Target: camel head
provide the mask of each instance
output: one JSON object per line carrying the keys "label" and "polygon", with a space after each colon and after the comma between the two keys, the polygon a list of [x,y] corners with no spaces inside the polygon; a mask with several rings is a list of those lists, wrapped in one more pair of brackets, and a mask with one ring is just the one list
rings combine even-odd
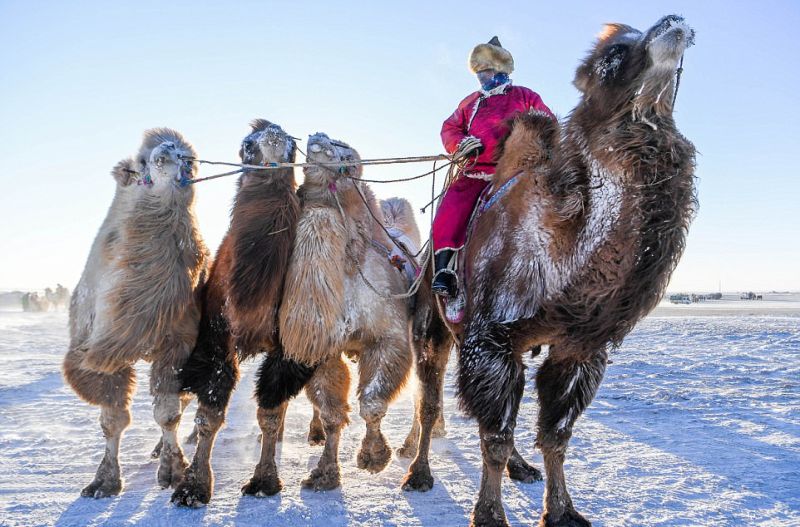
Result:
{"label": "camel head", "polygon": [[620,113],[643,116],[643,121],[655,126],[647,120],[647,115],[671,116],[676,69],[685,50],[694,44],[695,33],[681,16],[671,15],[662,18],[644,33],[624,24],[608,24],[600,34],[594,47],[577,70],[574,84],[583,94],[583,110],[590,110],[595,118],[601,119],[609,115]]}
{"label": "camel head", "polygon": [[197,169],[195,149],[178,132],[167,128],[157,128],[145,131],[143,142],[137,157],[138,170],[141,180],[156,193],[165,193],[169,191],[177,191],[188,192],[191,187],[188,183],[194,178]]}
{"label": "camel head", "polygon": [[270,163],[294,163],[296,154],[296,142],[280,126],[263,119],[256,119],[251,124],[252,131],[242,142],[239,155],[244,164],[263,165]]}
{"label": "camel head", "polygon": [[362,167],[360,163],[361,159],[358,152],[345,143],[329,138],[325,133],[317,133],[308,137],[307,147],[308,163],[320,163],[320,166],[308,166],[304,168],[305,181],[314,185],[333,185],[344,174],[355,177],[361,177]]}

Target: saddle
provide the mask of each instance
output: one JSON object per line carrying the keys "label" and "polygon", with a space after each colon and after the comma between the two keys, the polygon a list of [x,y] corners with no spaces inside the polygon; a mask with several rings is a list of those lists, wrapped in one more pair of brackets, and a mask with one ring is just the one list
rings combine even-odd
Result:
{"label": "saddle", "polygon": [[[457,296],[444,300],[445,316],[450,323],[459,324],[463,320],[466,303],[466,285],[469,274],[469,268],[463,248],[457,251],[452,259],[448,268],[454,272],[457,278]],[[520,172],[496,189],[494,183],[487,186],[480,195],[472,211],[468,224],[465,247],[470,242],[477,219],[500,200],[519,180],[524,172]]]}

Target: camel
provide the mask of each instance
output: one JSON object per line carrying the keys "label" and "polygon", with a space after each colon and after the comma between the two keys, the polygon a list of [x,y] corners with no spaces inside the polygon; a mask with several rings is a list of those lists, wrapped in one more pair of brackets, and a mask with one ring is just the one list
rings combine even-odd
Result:
{"label": "camel", "polygon": [[[199,401],[195,420],[198,433],[198,443],[194,458],[171,499],[177,505],[197,507],[209,503],[213,490],[213,474],[210,463],[215,438],[224,421],[231,394],[239,378],[239,362],[263,353],[267,354],[261,367],[262,371],[281,354],[277,331],[277,311],[283,295],[284,280],[300,211],[293,168],[284,167],[265,170],[246,169],[239,179],[229,229],[218,250],[203,295],[203,308],[197,343],[181,374],[183,391],[195,393]],[[243,163],[250,165],[266,165],[270,163],[295,162],[296,142],[279,126],[263,119],[256,119],[251,124],[251,131],[242,142],[239,154]]]}
{"label": "camel", "polygon": [[[257,393],[259,405],[258,416],[262,431],[261,458],[250,481],[243,489],[244,494],[273,495],[282,489],[275,458],[275,449],[289,399],[303,388],[314,407],[321,426],[310,439],[324,440],[325,446],[317,466],[302,483],[304,487],[318,491],[334,489],[340,485],[338,446],[341,430],[348,421],[349,370],[341,355],[357,356],[359,365],[358,392],[361,416],[366,422],[367,430],[357,457],[358,466],[371,472],[383,470],[391,458],[391,451],[380,429],[381,421],[392,401],[406,381],[412,362],[412,352],[409,341],[410,309],[407,300],[385,296],[404,293],[408,285],[404,274],[389,262],[393,244],[379,223],[381,211],[369,187],[359,180],[362,170],[358,153],[348,145],[319,132],[308,139],[308,162],[317,164],[304,168],[305,181],[298,191],[302,207],[279,315],[279,324],[282,353],[259,371]],[[412,218],[405,217],[393,222],[411,239],[416,228]],[[322,166],[323,163],[336,163],[335,167]]]}
{"label": "camel", "polygon": [[154,416],[162,431],[162,444],[157,480],[163,488],[177,484],[187,464],[175,434],[188,397],[179,393],[180,385],[177,374],[194,347],[200,315],[200,292],[207,270],[208,252],[200,236],[194,213],[194,189],[188,183],[196,172],[194,148],[176,131],[159,128],[146,131],[137,158],[122,160],[112,171],[117,186],[112,204],[93,244],[81,278],[71,298],[69,311],[70,343],[63,365],[63,376],[76,393],[87,402],[101,407],[100,422],[106,441],[105,453],[93,481],[81,491],[82,496],[100,498],[117,494],[123,489],[118,459],[121,437],[131,419],[130,404],[135,385],[134,363],[141,358],[150,362],[150,391],[154,398]]}
{"label": "camel", "polygon": [[[676,68],[686,48],[694,42],[694,32],[680,16],[665,16],[644,33],[623,24],[608,24],[577,71],[574,83],[583,96],[561,129],[551,117],[535,112],[517,116],[499,153],[497,171],[464,250],[466,310],[462,324],[450,327],[460,342],[457,384],[461,407],[479,422],[483,467],[479,496],[472,515],[472,525],[508,525],[501,500],[501,473],[514,449],[513,436],[524,382],[522,354],[549,343],[549,353],[535,375],[539,406],[536,443],[543,453],[546,483],[540,526],[585,526],[591,524],[576,511],[567,489],[563,464],[575,421],[591,402],[604,375],[610,350],[619,346],[638,321],[657,304],[682,253],[688,228],[697,206],[694,188],[695,149],[678,131],[672,115]],[[407,488],[425,490],[432,481],[424,441],[436,410],[436,379],[441,376],[442,344],[449,330],[429,296],[419,298],[414,341],[428,352],[428,370],[421,369],[422,392],[420,450],[406,477]]]}

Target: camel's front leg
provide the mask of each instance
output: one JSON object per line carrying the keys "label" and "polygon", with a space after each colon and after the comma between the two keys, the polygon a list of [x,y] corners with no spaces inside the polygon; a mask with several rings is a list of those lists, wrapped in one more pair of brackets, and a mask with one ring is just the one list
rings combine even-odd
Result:
{"label": "camel's front leg", "polygon": [[546,474],[546,487],[544,497],[544,507],[540,527],[586,527],[592,525],[576,511],[567,490],[563,466],[568,443],[575,420],[591,402],[602,379],[606,366],[607,356],[604,350],[587,353],[576,347],[558,346],[537,371],[536,382],[540,407],[538,422],[537,444],[542,450]]}
{"label": "camel's front leg", "polygon": [[92,482],[81,491],[81,496],[99,498],[120,494],[123,486],[118,458],[122,434],[131,421],[130,402],[135,383],[135,373],[132,367],[127,366],[112,374],[106,374],[91,371],[80,367],[84,351],[72,348],[68,353],[64,362],[64,374],[67,381],[80,397],[92,404],[101,405],[100,424],[106,441],[105,453]]}
{"label": "camel's front leg", "polygon": [[349,406],[347,401],[350,379],[349,369],[341,356],[337,355],[318,366],[314,374],[307,385],[305,391],[312,403],[319,411],[325,434],[325,446],[317,466],[302,483],[303,487],[318,491],[325,490],[332,490],[340,485],[340,472],[338,456],[339,442],[342,428],[348,423]]}
{"label": "camel's front leg", "polygon": [[[177,431],[185,404],[181,401],[189,396],[181,393],[181,382],[179,377],[180,370],[191,351],[191,345],[185,341],[175,345],[181,348],[179,352],[171,353],[164,351],[158,353],[151,367],[150,384],[150,391],[154,398],[154,419],[161,428],[162,432],[162,444],[157,475],[159,485],[163,488],[176,487],[183,477],[185,469],[188,465],[178,440]],[[179,363],[175,364],[175,357],[185,357]]]}
{"label": "camel's front leg", "polygon": [[459,357],[458,390],[462,405],[469,415],[478,420],[483,458],[483,468],[479,496],[472,515],[472,526],[508,526],[501,498],[501,485],[503,472],[514,449],[513,436],[517,414],[524,386],[524,367],[519,357],[513,353],[507,327],[499,324],[473,319],[467,329]]}
{"label": "camel's front leg", "polygon": [[261,496],[273,495],[281,491],[283,485],[280,479],[275,457],[277,444],[282,438],[285,415],[289,400],[298,394],[314,372],[313,368],[285,358],[281,349],[267,355],[261,365],[257,377],[256,395],[258,402],[257,418],[261,432],[261,452],[260,459],[249,482],[242,487],[243,494]]}

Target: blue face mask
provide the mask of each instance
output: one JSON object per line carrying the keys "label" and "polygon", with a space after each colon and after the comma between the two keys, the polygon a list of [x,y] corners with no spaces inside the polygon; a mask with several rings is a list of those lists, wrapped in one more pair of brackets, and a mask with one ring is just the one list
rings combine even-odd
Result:
{"label": "blue face mask", "polygon": [[483,90],[488,91],[509,81],[509,76],[507,73],[499,72],[483,83],[482,85]]}

